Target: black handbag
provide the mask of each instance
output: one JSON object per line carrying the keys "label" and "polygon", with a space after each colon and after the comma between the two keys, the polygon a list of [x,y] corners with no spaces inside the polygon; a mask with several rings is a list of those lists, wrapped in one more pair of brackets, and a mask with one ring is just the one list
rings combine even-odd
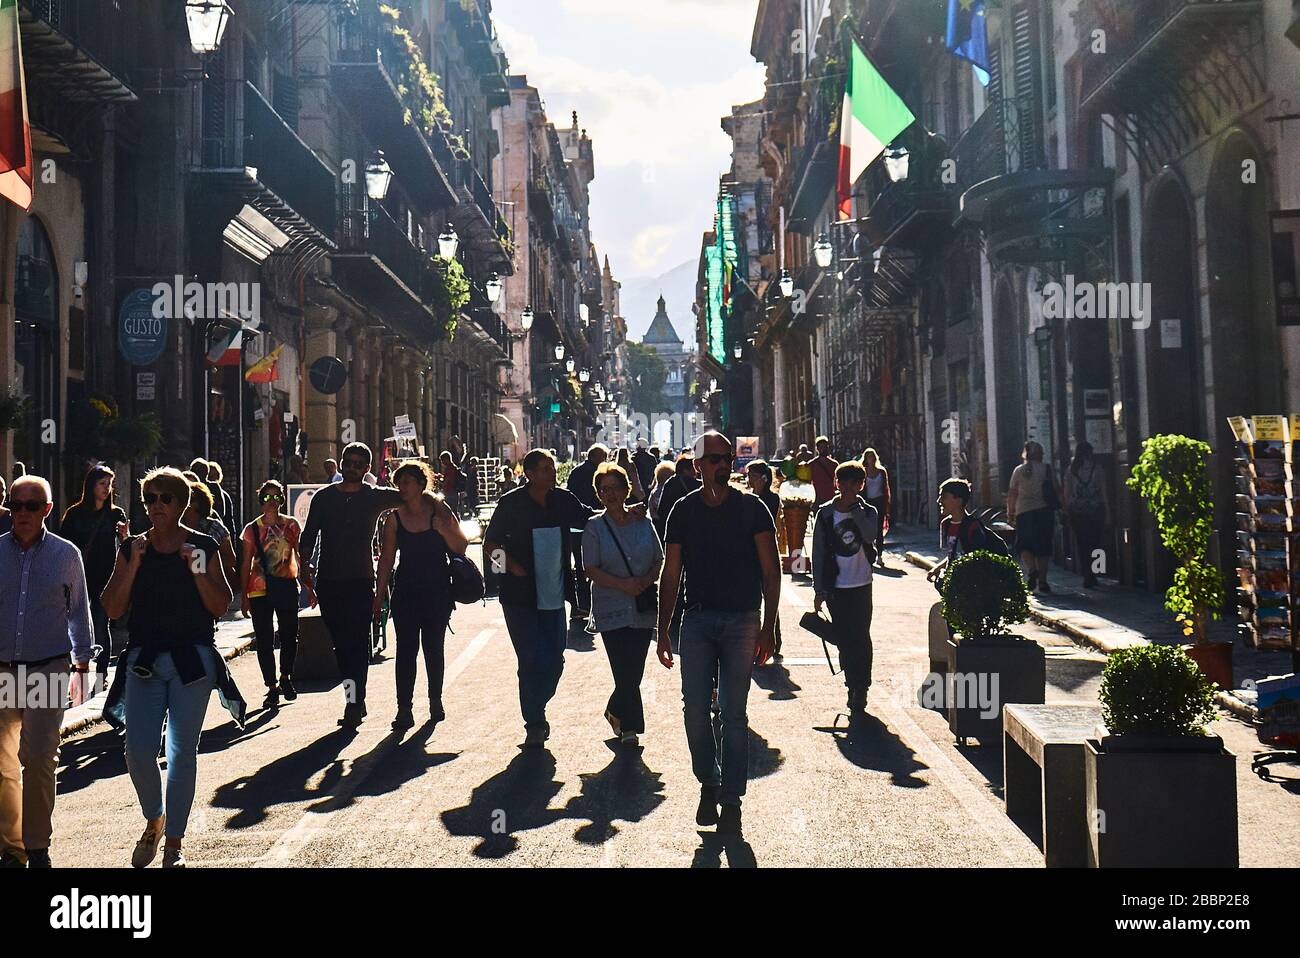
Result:
{"label": "black handbag", "polygon": [[825,619],[815,611],[804,612],[800,620],[800,627],[814,634],[821,640],[828,664],[833,675],[839,674],[834,665],[830,655],[828,645],[837,645],[833,624],[830,620]]}
{"label": "black handbag", "polygon": [[473,604],[483,599],[485,595],[485,585],[483,577],[475,563],[466,555],[449,554],[449,566],[451,590],[455,601],[461,604]]}
{"label": "black handbag", "polygon": [[[635,608],[638,613],[647,613],[656,612],[658,608],[658,585],[651,585],[635,596]],[[634,575],[628,559],[606,515],[603,520],[624,562],[630,578]]]}

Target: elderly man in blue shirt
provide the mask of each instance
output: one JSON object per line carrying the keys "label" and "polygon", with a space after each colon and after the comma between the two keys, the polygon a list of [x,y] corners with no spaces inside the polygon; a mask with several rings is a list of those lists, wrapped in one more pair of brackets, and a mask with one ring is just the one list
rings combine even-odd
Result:
{"label": "elderly man in blue shirt", "polygon": [[74,544],[48,531],[43,525],[52,508],[51,488],[44,478],[28,475],[14,481],[8,501],[13,517],[12,531],[0,536],[0,648],[0,867],[48,867],[61,725],[68,694],[70,672],[86,673],[96,651],[81,553]]}

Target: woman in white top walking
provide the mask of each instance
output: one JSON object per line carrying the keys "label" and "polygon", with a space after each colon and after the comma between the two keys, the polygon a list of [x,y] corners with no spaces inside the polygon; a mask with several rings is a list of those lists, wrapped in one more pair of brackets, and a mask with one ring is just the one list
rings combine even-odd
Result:
{"label": "woman in white top walking", "polygon": [[1044,448],[1038,441],[1030,440],[1024,444],[1021,464],[1012,473],[1007,498],[1007,511],[1009,520],[1016,530],[1016,548],[1030,590],[1043,594],[1051,594],[1047,579],[1055,531],[1055,513],[1059,506],[1060,494],[1052,468],[1044,462]]}
{"label": "woman in white top walking", "polygon": [[878,452],[873,448],[867,448],[863,453],[860,461],[865,471],[865,479],[862,494],[868,503],[876,509],[878,517],[877,532],[874,544],[877,563],[884,569],[884,538],[889,526],[890,506],[890,479],[888,471],[880,462]]}

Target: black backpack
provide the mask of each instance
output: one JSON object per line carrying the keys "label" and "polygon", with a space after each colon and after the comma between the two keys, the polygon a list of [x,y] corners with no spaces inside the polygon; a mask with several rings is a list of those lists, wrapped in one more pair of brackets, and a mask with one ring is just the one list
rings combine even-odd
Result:
{"label": "black backpack", "polygon": [[961,536],[961,532],[967,522],[975,522],[983,533],[984,544],[976,548],[1009,558],[1013,557],[1013,551],[1004,538],[985,524],[978,516],[969,515],[963,519],[954,539],[950,554],[950,560],[955,560],[957,546]]}

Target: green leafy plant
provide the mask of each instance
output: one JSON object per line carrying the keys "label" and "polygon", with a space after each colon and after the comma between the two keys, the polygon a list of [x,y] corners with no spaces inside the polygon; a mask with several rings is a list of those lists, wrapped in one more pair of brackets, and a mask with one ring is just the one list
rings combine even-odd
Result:
{"label": "green leafy plant", "polygon": [[153,456],[162,445],[161,425],[154,415],[123,416],[113,398],[100,394],[95,394],[70,407],[68,439],[65,452],[68,461],[81,465],[87,460],[125,463]]}
{"label": "green leafy plant", "polygon": [[1204,442],[1180,435],[1159,435],[1147,439],[1126,485],[1142,497],[1154,517],[1162,542],[1179,563],[1172,584],[1166,593],[1166,607],[1183,627],[1183,633],[1199,644],[1206,642],[1208,622],[1216,618],[1225,600],[1225,590],[1222,577],[1205,555],[1213,529],[1213,497],[1207,462],[1211,448]]}
{"label": "green leafy plant", "polygon": [[392,56],[399,96],[407,105],[404,117],[406,122],[415,125],[427,136],[439,130],[444,135],[457,158],[468,158],[469,154],[463,139],[452,131],[454,120],[446,104],[438,76],[430,71],[424,60],[420,47],[408,29],[402,25],[400,8],[387,4],[380,4],[378,8],[382,29],[389,39],[388,50]]}
{"label": "green leafy plant", "polygon": [[964,639],[1010,634],[1010,624],[1024,622],[1029,613],[1027,591],[1019,568],[1012,559],[985,550],[977,550],[964,555],[951,564],[944,576],[942,590],[943,601],[941,613],[952,630]]}
{"label": "green leafy plant", "polygon": [[435,314],[442,321],[449,338],[454,340],[460,312],[469,301],[471,292],[470,282],[460,262],[454,259],[448,260],[434,256],[432,263],[429,303]]}
{"label": "green leafy plant", "polygon": [[577,462],[570,461],[557,463],[556,471],[557,477],[556,483],[558,487],[567,487],[567,481],[570,474],[578,464]]}
{"label": "green leafy plant", "polygon": [[1133,733],[1184,736],[1205,735],[1204,725],[1215,718],[1214,686],[1181,646],[1143,645],[1114,651],[1109,657],[1102,674],[1099,696],[1102,706],[1103,721],[1113,735]]}
{"label": "green leafy plant", "polygon": [[30,407],[30,400],[14,387],[6,392],[0,394],[0,433],[17,429],[24,423]]}

